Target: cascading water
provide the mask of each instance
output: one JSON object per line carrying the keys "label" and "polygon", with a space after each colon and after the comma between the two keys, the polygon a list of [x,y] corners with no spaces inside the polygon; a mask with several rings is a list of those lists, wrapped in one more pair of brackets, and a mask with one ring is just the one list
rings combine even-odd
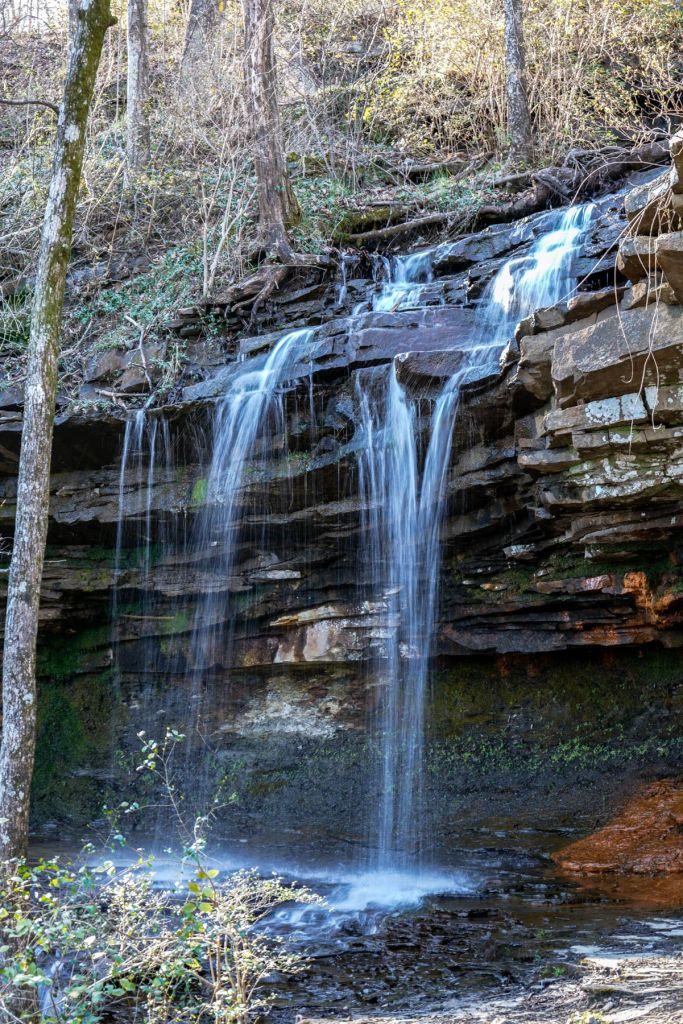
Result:
{"label": "cascading water", "polygon": [[[211,671],[231,668],[235,609],[231,581],[239,549],[241,528],[244,524],[246,503],[245,488],[252,479],[256,460],[265,461],[278,443],[282,447],[281,455],[286,456],[287,440],[283,393],[288,366],[306,362],[306,348],[314,332],[309,328],[285,334],[261,362],[238,365],[228,389],[217,405],[212,427],[212,454],[205,485],[205,495],[193,542],[193,550],[210,563],[206,567],[205,592],[197,607],[190,646],[192,687],[191,700],[191,722],[186,741],[187,764],[193,763],[204,732],[207,707],[207,681]],[[206,760],[203,756],[200,776],[193,779],[198,806],[206,808],[211,798]]]}
{"label": "cascading water", "polygon": [[[282,390],[288,365],[306,361],[306,347],[313,334],[312,329],[301,329],[284,335],[271,350],[260,368],[255,369],[252,364],[239,366],[232,382],[217,408],[213,428],[212,456],[206,483],[206,501],[198,523],[197,549],[212,552],[212,574],[220,585],[216,588],[211,588],[198,610],[194,667],[200,671],[215,658],[229,657],[229,650],[225,647],[226,595],[237,549],[236,539],[243,499],[242,493],[252,461],[258,456],[264,457],[272,450],[274,438],[279,438],[286,449],[286,428]],[[206,622],[212,624],[209,639],[206,634]]]}
{"label": "cascading water", "polygon": [[372,298],[372,309],[376,311],[395,311],[413,305],[419,298],[425,284],[433,282],[433,258],[436,250],[427,250],[410,255],[379,259],[384,276],[381,286]]}
{"label": "cascading water", "polygon": [[[169,424],[165,418],[150,414],[146,406],[126,422],[119,478],[118,515],[114,567],[114,583],[112,613],[115,683],[122,669],[119,652],[123,615],[127,620],[127,631],[133,630],[142,640],[142,657],[137,660],[136,673],[144,682],[138,701],[142,704],[141,713],[135,716],[137,728],[146,728],[157,709],[148,684],[157,674],[157,650],[154,644],[144,642],[156,619],[156,599],[152,576],[153,566],[175,542],[175,517],[155,514],[153,507],[154,489],[161,475],[171,476],[173,469],[173,450]],[[123,612],[122,598],[131,602],[131,610]],[[129,518],[133,520],[133,528],[126,530],[124,525]],[[128,572],[123,568],[124,557],[128,563]],[[127,580],[129,574],[135,579]]]}
{"label": "cascading water", "polygon": [[363,511],[361,556],[364,564],[371,567],[371,584],[376,599],[384,603],[388,630],[386,656],[383,665],[385,696],[381,703],[381,736],[382,740],[381,799],[377,841],[377,868],[406,858],[412,824],[411,807],[420,778],[414,767],[420,758],[421,733],[412,729],[420,699],[419,688],[402,678],[419,647],[419,638],[414,634],[419,620],[417,605],[419,596],[416,534],[418,523],[418,475],[415,414],[395,376],[369,371],[356,377],[356,396],[361,416],[364,446],[358,457],[359,489]]}
{"label": "cascading water", "polygon": [[[441,556],[441,526],[446,503],[447,479],[454,426],[462,387],[468,378],[494,368],[518,321],[533,310],[558,302],[569,289],[571,263],[578,244],[593,214],[590,205],[546,215],[544,232],[524,254],[505,261],[481,299],[473,344],[465,353],[459,369],[446,384],[433,409],[428,446],[420,475],[416,414],[391,369],[384,377],[383,393],[378,394],[377,376],[358,377],[357,398],[365,446],[358,459],[360,487],[365,513],[362,559],[372,566],[374,592],[385,600],[387,620],[387,649],[383,663],[386,676],[380,712],[381,769],[380,796],[375,832],[378,870],[420,869],[424,865],[425,830],[422,826],[422,784],[425,724],[425,701],[436,617]],[[390,279],[374,302],[374,309],[394,309],[416,300],[418,284],[431,279],[435,249],[391,262]]]}
{"label": "cascading water", "polygon": [[[168,421],[144,408],[126,422],[119,478],[118,518],[114,566],[115,583],[112,610],[112,638],[115,684],[131,675],[139,684],[130,697],[133,729],[161,741],[166,726],[178,727],[186,734],[183,750],[185,768],[182,783],[194,813],[205,814],[210,807],[214,788],[205,736],[207,716],[216,691],[211,685],[211,676],[230,669],[236,601],[231,579],[239,553],[249,509],[248,485],[261,470],[262,464],[280,445],[279,455],[286,456],[286,431],[283,390],[288,364],[306,362],[306,345],[313,332],[301,329],[282,336],[267,355],[236,365],[228,389],[216,405],[211,430],[211,459],[205,476],[195,482],[190,505],[198,509],[196,524],[185,537],[184,518],[174,512],[163,514],[153,507],[155,486],[173,478],[173,445]],[[188,576],[182,586],[174,585],[160,594],[155,576],[167,558],[177,576],[184,566]],[[167,845],[168,817],[163,804],[157,809],[154,829],[158,848]],[[171,627],[188,618],[189,638],[165,641],[165,624]],[[170,677],[186,682],[189,690],[159,694],[157,685]],[[198,589],[203,596],[193,608],[193,595]],[[135,653],[122,654],[125,646]]]}

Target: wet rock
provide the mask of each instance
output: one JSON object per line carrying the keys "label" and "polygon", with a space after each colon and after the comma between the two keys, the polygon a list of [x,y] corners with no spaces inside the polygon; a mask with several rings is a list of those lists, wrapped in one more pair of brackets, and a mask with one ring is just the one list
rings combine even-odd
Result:
{"label": "wet rock", "polygon": [[[449,349],[465,349],[473,341],[475,326],[474,310],[458,307],[434,306],[421,309],[392,312],[370,312],[347,320],[343,319],[322,327],[302,345],[299,360],[287,369],[292,379],[303,379],[390,361],[400,353],[424,353],[443,352]],[[184,402],[197,402],[225,393],[236,368],[229,364],[214,377],[185,389],[183,395]],[[281,331],[244,340],[240,343],[242,356],[253,356],[267,352],[282,336]]]}
{"label": "wet rock", "polygon": [[476,264],[492,260],[505,254],[524,244],[533,240],[535,233],[533,220],[527,220],[508,225],[497,225],[459,239],[455,242],[440,247],[433,263],[435,273],[439,275],[460,270],[464,270]]}
{"label": "wet rock", "polygon": [[553,854],[553,861],[565,871],[580,874],[619,874],[652,875],[656,874],[679,875],[678,890],[683,895],[683,786],[675,781],[667,780],[647,786],[634,796],[609,824],[595,833]]}

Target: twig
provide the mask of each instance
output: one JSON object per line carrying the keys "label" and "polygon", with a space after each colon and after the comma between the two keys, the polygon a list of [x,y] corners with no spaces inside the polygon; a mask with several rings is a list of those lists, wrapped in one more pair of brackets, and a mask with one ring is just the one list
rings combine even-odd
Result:
{"label": "twig", "polygon": [[141,324],[128,314],[125,314],[125,319],[127,320],[140,331],[138,346],[142,367],[151,393],[152,390],[152,381],[149,372],[143,345],[147,329],[141,325]]}

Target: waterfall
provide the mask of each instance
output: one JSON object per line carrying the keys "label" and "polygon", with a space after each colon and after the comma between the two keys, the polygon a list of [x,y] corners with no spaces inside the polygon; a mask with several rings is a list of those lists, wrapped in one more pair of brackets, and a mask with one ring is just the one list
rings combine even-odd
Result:
{"label": "waterfall", "polygon": [[235,565],[239,529],[243,517],[244,489],[249,482],[253,461],[258,458],[262,463],[273,451],[273,439],[281,439],[286,450],[286,429],[283,394],[287,368],[305,360],[308,343],[314,333],[312,329],[301,329],[286,334],[278,341],[259,367],[254,369],[253,362],[239,365],[226,392],[217,405],[212,430],[212,454],[206,481],[206,498],[199,518],[194,545],[197,551],[211,552],[211,575],[216,584],[208,587],[206,597],[199,604],[194,633],[194,671],[199,675],[211,664],[229,665],[230,645],[227,641],[225,624],[230,614],[229,581]]}
{"label": "waterfall", "polygon": [[[524,254],[508,259],[490,282],[480,302],[474,340],[457,372],[448,380],[435,404],[421,473],[416,413],[390,367],[378,388],[377,374],[358,375],[357,398],[365,446],[358,456],[359,482],[364,511],[361,557],[370,568],[374,595],[383,601],[386,615],[386,651],[374,670],[385,675],[379,716],[381,755],[379,807],[374,828],[377,867],[382,871],[420,867],[427,846],[423,826],[422,785],[425,736],[425,707],[438,604],[442,550],[441,528],[447,501],[447,482],[454,427],[463,384],[472,376],[497,367],[500,354],[519,320],[536,309],[556,303],[569,291],[571,262],[592,215],[592,206],[582,206],[547,214],[542,223],[543,232]],[[415,302],[420,284],[431,280],[436,248],[389,262],[389,277],[373,304],[375,309],[392,310]]]}
{"label": "waterfall", "polygon": [[237,565],[244,527],[248,525],[248,485],[256,479],[279,443],[282,448],[280,454],[286,456],[287,444],[284,393],[288,369],[307,361],[307,345],[314,333],[313,329],[301,329],[284,334],[264,358],[238,364],[226,391],[217,404],[213,418],[210,462],[203,489],[204,496],[191,544],[193,559],[203,577],[203,593],[197,604],[192,628],[189,653],[191,689],[185,754],[188,773],[193,771],[192,784],[197,811],[205,813],[213,797],[205,738],[212,731],[207,717],[212,708],[211,675],[232,668],[234,629],[236,610],[232,577]]}
{"label": "waterfall", "polygon": [[412,825],[411,807],[419,780],[415,765],[420,759],[422,733],[411,726],[421,699],[417,682],[404,666],[413,665],[420,641],[415,633],[419,620],[417,605],[419,595],[416,532],[418,524],[418,475],[415,414],[393,373],[367,371],[356,376],[356,395],[360,410],[364,445],[358,460],[360,496],[362,500],[361,553],[364,565],[369,566],[374,596],[384,604],[388,629],[385,666],[384,697],[381,703],[381,725],[382,751],[380,816],[378,829],[377,867],[384,867],[391,861],[394,848],[404,854],[410,842],[409,830]]}
{"label": "waterfall", "polygon": [[[131,700],[132,728],[161,741],[166,724],[185,732],[183,783],[194,812],[205,815],[211,805],[213,785],[206,742],[207,716],[218,693],[211,685],[212,673],[231,669],[235,601],[231,577],[235,569],[248,519],[249,486],[280,443],[286,456],[284,393],[287,368],[307,361],[306,347],[313,330],[297,330],[283,335],[267,355],[237,363],[225,393],[216,403],[211,428],[211,457],[204,478],[194,482],[191,502],[197,509],[197,518],[187,537],[178,533],[179,514],[161,514],[153,508],[154,490],[162,473],[173,474],[172,442],[168,421],[144,408],[126,422],[120,469],[112,612],[112,643],[116,686],[133,667],[130,654],[123,654],[122,637],[133,641],[134,675],[141,683]],[[167,554],[177,573],[184,562],[189,575],[177,595],[155,591],[154,572]],[[188,616],[189,641],[165,642],[165,625]],[[168,813],[160,806],[155,821],[156,846],[163,847],[169,833]],[[170,677],[186,681],[188,690],[159,694],[156,685]],[[201,593],[192,611],[192,593]]]}
{"label": "waterfall", "polygon": [[[426,400],[418,404],[397,380],[394,365],[364,368],[355,373],[355,401],[359,411],[357,468],[362,510],[359,577],[386,618],[376,637],[377,726],[380,754],[372,823],[373,871],[413,873],[427,863],[428,849],[422,791],[425,749],[425,710],[438,604],[442,553],[441,530],[448,499],[450,457],[461,392],[468,379],[494,368],[518,320],[535,309],[559,301],[569,289],[571,261],[592,214],[589,206],[544,216],[537,240],[502,264],[480,299],[473,338],[467,344],[458,372],[446,383],[431,409],[428,432],[422,429]],[[174,471],[168,421],[143,408],[126,425],[119,482],[119,519],[116,542],[113,644],[118,679],[128,671],[141,679],[135,726],[159,733],[157,682],[172,677],[186,685],[177,690],[175,713],[182,704],[186,773],[198,811],[206,810],[212,794],[206,736],[214,731],[210,716],[234,665],[234,622],[241,613],[239,574],[248,560],[260,556],[254,483],[260,483],[288,452],[285,398],[289,383],[310,360],[311,328],[283,334],[269,353],[233,365],[226,390],[214,407],[205,477],[194,484],[191,503],[197,519],[186,542],[174,534],[179,515],[160,515],[153,505],[160,474]],[[406,256],[377,261],[373,310],[386,313],[433,302],[441,283],[433,281],[437,247]],[[176,586],[164,596],[155,577],[165,548],[175,549],[188,568],[185,592],[189,638],[162,645],[163,619],[173,618]],[[122,635],[134,641],[125,657],[137,660],[127,668],[119,664]],[[310,416],[315,419],[313,392],[309,389]]]}
{"label": "waterfall", "polygon": [[160,477],[169,477],[173,472],[173,447],[169,424],[165,417],[151,414],[146,405],[125,423],[118,491],[118,511],[114,563],[114,584],[112,604],[112,641],[115,685],[120,688],[121,677],[127,669],[121,658],[122,633],[135,638],[135,675],[140,681],[140,689],[135,699],[135,729],[156,730],[159,708],[155,684],[164,675],[159,659],[158,630],[160,621],[164,620],[163,598],[158,596],[153,577],[154,571],[176,543],[176,517],[171,513],[162,513],[153,509],[154,491]]}
{"label": "waterfall", "polygon": [[394,311],[414,305],[418,300],[423,286],[433,281],[433,259],[436,249],[431,249],[404,256],[398,256],[390,258],[380,257],[378,266],[385,275],[380,287],[372,299],[372,309],[376,311]]}

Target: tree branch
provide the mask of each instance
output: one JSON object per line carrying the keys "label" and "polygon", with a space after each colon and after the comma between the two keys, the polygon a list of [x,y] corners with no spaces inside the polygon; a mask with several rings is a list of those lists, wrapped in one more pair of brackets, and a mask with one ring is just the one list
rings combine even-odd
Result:
{"label": "tree branch", "polygon": [[46,100],[31,98],[17,100],[0,98],[0,104],[14,106],[18,106],[37,105],[45,107],[53,111],[55,115],[58,115],[59,111],[58,105]]}

